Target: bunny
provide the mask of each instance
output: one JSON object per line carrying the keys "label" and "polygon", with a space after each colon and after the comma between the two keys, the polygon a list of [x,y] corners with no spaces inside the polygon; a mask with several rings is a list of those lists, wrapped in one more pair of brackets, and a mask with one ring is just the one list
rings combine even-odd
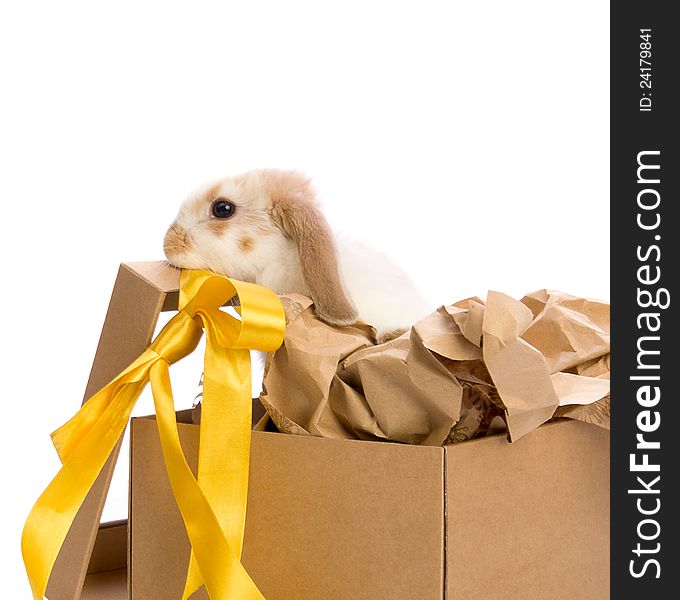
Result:
{"label": "bunny", "polygon": [[235,177],[228,177],[203,187],[185,200],[164,238],[164,251],[169,263],[181,268],[207,269],[233,278],[266,286],[278,293],[300,293],[312,298],[317,316],[329,325],[343,326],[362,321],[373,326],[379,343],[399,336],[417,320],[430,312],[430,308],[402,270],[370,247],[334,235],[320,209],[309,179],[299,172],[268,169],[251,171]]}

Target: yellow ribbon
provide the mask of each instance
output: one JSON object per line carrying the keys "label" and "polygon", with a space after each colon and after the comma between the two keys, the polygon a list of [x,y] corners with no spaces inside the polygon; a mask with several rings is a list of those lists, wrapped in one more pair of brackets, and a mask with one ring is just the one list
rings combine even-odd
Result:
{"label": "yellow ribbon", "polygon": [[[81,505],[127,425],[133,406],[147,381],[151,381],[160,439],[169,479],[192,546],[192,556],[184,597],[204,583],[212,600],[246,600],[263,598],[240,562],[247,494],[251,427],[251,395],[249,349],[272,351],[279,347],[283,339],[285,320],[281,303],[272,291],[256,285],[232,280],[202,271],[182,271],[179,312],[167,324],[146,351],[116,378],[87,401],[74,417],[51,435],[63,467],[37,501],[27,518],[22,537],[22,551],[34,599],[42,600],[56,558]],[[169,377],[169,366],[195,350],[203,328],[206,332],[205,373],[199,453],[198,481],[194,477],[181,450]],[[223,312],[219,308],[235,295],[239,296],[241,321]]]}

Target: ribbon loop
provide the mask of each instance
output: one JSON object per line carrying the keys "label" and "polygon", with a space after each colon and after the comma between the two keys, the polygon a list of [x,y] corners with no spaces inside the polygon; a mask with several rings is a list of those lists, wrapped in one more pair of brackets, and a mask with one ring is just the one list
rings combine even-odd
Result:
{"label": "ribbon loop", "polygon": [[[151,379],[162,449],[171,484],[194,551],[186,589],[204,584],[212,600],[262,600],[262,596],[240,562],[247,494],[250,441],[251,401],[249,349],[275,350],[282,343],[286,320],[280,301],[271,290],[200,271],[183,271],[181,275],[179,312],[169,321],[146,351],[118,376],[88,400],[73,418],[53,433],[52,437],[63,466],[35,504],[27,519],[22,536],[22,551],[34,600],[43,600],[48,581],[57,556],[80,507],[124,431],[135,403],[147,382]],[[167,367],[192,352],[202,336],[202,326],[207,336],[198,482],[187,467],[178,438]],[[230,316],[218,309],[237,293],[240,298],[242,321]]]}
{"label": "ribbon loop", "polygon": [[[195,297],[190,299],[180,295],[180,308],[206,322],[211,322],[215,325],[214,332],[216,343],[226,348],[257,350],[268,352],[276,350],[281,344],[281,327],[285,327],[285,315],[282,305],[272,290],[254,284],[215,276],[206,280],[199,289],[195,290]],[[240,305],[235,308],[241,316],[240,320],[220,310],[223,305],[234,296],[238,296]],[[215,299],[212,304],[204,302],[207,295]]]}

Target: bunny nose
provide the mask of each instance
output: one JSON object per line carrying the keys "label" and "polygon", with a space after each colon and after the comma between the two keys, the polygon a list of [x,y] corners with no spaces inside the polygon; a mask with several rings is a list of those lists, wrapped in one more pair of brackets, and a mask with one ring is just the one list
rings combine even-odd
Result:
{"label": "bunny nose", "polygon": [[177,255],[192,249],[193,246],[193,242],[185,229],[173,223],[166,232],[163,243],[163,248],[167,258],[170,255]]}

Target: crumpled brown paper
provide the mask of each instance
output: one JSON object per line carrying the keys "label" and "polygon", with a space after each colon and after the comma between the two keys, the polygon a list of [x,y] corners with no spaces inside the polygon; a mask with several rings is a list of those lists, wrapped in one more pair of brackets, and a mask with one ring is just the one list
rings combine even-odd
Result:
{"label": "crumpled brown paper", "polygon": [[609,304],[545,290],[529,294],[519,301],[497,292],[489,292],[485,303],[476,297],[436,310],[398,338],[376,345],[371,327],[362,324],[338,329],[317,320],[309,298],[293,294],[282,297],[288,319],[283,347],[268,357],[261,400],[276,427],[282,432],[325,437],[391,441],[428,445],[455,443],[506,428],[511,440],[517,440],[554,416],[569,417],[609,428]]}

